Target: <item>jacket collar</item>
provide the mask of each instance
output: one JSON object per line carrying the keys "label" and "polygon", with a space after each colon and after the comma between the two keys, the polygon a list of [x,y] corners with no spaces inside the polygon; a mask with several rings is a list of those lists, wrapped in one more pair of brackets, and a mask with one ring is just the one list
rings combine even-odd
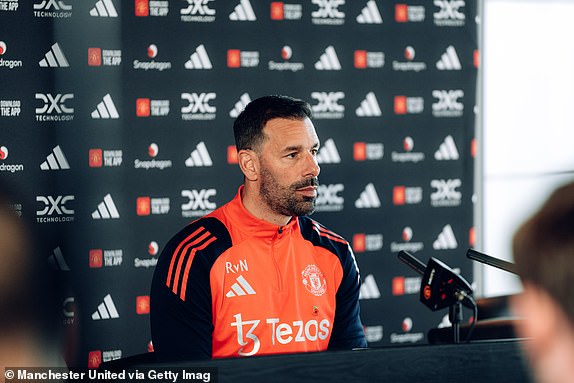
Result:
{"label": "jacket collar", "polygon": [[254,236],[267,237],[279,236],[297,229],[299,225],[297,217],[293,217],[285,226],[279,226],[264,220],[258,218],[251,214],[245,207],[242,201],[242,197],[244,185],[241,185],[235,197],[227,205],[227,213],[232,219],[234,225],[242,231]]}

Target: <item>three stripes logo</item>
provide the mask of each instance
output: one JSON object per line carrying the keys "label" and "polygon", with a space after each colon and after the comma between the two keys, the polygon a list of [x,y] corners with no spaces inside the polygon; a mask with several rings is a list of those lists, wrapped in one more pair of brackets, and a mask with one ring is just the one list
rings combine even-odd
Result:
{"label": "three stripes logo", "polygon": [[366,276],[360,289],[360,293],[359,298],[360,300],[373,299],[377,299],[381,297],[381,294],[377,284],[373,275]]}
{"label": "three stripes logo", "polygon": [[92,214],[92,218],[97,220],[102,219],[117,219],[121,217],[118,211],[110,194],[107,194],[104,198],[102,202],[100,202],[96,210]]}
{"label": "three stripes logo", "polygon": [[166,285],[175,295],[179,296],[182,301],[185,301],[189,274],[196,252],[204,249],[217,239],[217,238],[203,227],[200,227],[184,239],[175,250],[171,259],[166,280]]}
{"label": "three stripes logo", "polygon": [[369,183],[361,193],[359,198],[355,202],[355,207],[359,209],[368,208],[380,208],[381,204],[379,197],[373,183]]}
{"label": "three stripes logo", "polygon": [[235,7],[233,12],[229,15],[229,19],[233,21],[256,21],[257,19],[249,0],[241,0],[239,4]]}
{"label": "three stripes logo", "polygon": [[52,153],[49,154],[46,160],[40,166],[41,170],[63,170],[70,169],[69,164],[64,154],[59,145],[54,147]]}
{"label": "three stripes logo", "polygon": [[355,112],[358,117],[377,117],[382,115],[380,107],[374,92],[369,92],[366,97],[362,102],[361,100],[361,105],[357,108]]}
{"label": "three stripes logo", "polygon": [[70,271],[70,269],[65,259],[59,246],[53,250],[52,254],[48,259],[48,261],[55,270],[64,271]]}
{"label": "three stripes logo", "polygon": [[433,249],[438,250],[443,250],[456,249],[458,246],[458,244],[452,228],[450,224],[447,224],[442,230],[441,232],[433,243]]}
{"label": "three stripes logo", "polygon": [[226,297],[229,298],[240,296],[251,295],[255,295],[256,293],[255,291],[245,278],[241,275],[236,279],[236,283],[232,285],[230,290],[226,293]]}
{"label": "three stripes logo", "polygon": [[369,0],[366,6],[362,9],[361,14],[356,17],[356,21],[360,24],[382,24],[383,20],[376,4],[375,0]]}
{"label": "three stripes logo", "polygon": [[335,50],[333,46],[328,46],[325,51],[320,57],[319,61],[314,64],[316,70],[341,70],[342,68]]}
{"label": "three stripes logo", "polygon": [[65,56],[58,43],[52,45],[50,50],[46,53],[44,58],[39,62],[39,67],[68,67],[70,66]]}
{"label": "three stripes logo", "polygon": [[213,67],[203,43],[196,48],[195,52],[190,55],[190,58],[184,65],[186,69],[212,69]]}
{"label": "three stripes logo", "polygon": [[319,164],[330,163],[340,163],[341,159],[335,143],[333,139],[329,138],[325,142],[323,147],[321,147],[317,155],[317,161]]}
{"label": "three stripes logo", "polygon": [[95,5],[90,11],[90,16],[95,17],[118,17],[118,14],[112,0],[99,0]]}
{"label": "three stripes logo", "polygon": [[213,166],[213,163],[206,146],[202,140],[196,147],[196,149],[192,151],[189,158],[185,162],[186,167],[208,167]]}
{"label": "three stripes logo", "polygon": [[436,62],[436,68],[439,70],[461,70],[462,68],[459,58],[455,49],[451,44],[442,55],[439,61]]}
{"label": "three stripes logo", "polygon": [[91,113],[91,119],[119,119],[119,114],[110,94],[109,93],[104,96],[102,101],[98,104],[96,109]]}
{"label": "three stripes logo", "polygon": [[459,160],[459,154],[454,140],[452,136],[448,135],[440,145],[438,150],[434,154],[434,158],[439,161],[446,160]]}
{"label": "three stripes logo", "polygon": [[102,303],[100,303],[96,311],[92,315],[92,320],[99,320],[116,319],[120,317],[120,316],[117,310],[110,294],[107,294],[104,298]]}
{"label": "three stripes logo", "polygon": [[248,93],[245,93],[240,96],[240,98],[235,104],[233,108],[229,113],[230,118],[237,118],[239,115],[251,101],[251,99]]}

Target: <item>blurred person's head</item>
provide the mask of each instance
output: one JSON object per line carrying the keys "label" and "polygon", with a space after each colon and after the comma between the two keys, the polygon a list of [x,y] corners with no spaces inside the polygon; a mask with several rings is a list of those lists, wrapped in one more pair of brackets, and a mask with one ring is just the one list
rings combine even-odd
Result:
{"label": "blurred person's head", "polygon": [[535,377],[541,382],[574,382],[574,222],[574,182],[557,189],[537,212],[518,229],[513,239],[513,253],[518,272],[523,282],[523,292],[512,299],[512,304],[516,313],[524,319],[517,329],[518,335],[532,339],[525,343],[526,352],[531,363]]}
{"label": "blurred person's head", "polygon": [[45,269],[46,263],[34,257],[34,236],[29,226],[21,216],[22,212],[20,208],[23,198],[22,194],[17,191],[12,184],[0,178],[0,361],[3,366],[44,366],[48,360],[61,360],[59,356],[46,354],[46,346],[57,347],[56,316],[57,304],[52,275]]}

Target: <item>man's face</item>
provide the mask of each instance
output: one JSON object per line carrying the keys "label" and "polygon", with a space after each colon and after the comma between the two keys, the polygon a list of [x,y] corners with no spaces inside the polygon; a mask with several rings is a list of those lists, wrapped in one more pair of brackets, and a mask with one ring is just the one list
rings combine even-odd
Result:
{"label": "man's face", "polygon": [[307,117],[303,120],[296,120],[277,118],[267,122],[263,130],[266,137],[262,144],[259,152],[260,168],[260,197],[273,212],[286,216],[297,216],[311,214],[314,210],[317,191],[319,169],[316,156],[319,145],[319,140],[312,123]]}

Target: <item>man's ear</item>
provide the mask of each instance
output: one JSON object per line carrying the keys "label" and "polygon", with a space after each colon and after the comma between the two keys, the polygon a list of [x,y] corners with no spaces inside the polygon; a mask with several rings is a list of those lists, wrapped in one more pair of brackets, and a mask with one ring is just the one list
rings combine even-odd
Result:
{"label": "man's ear", "polygon": [[258,156],[255,151],[249,149],[245,150],[240,150],[238,153],[238,161],[240,168],[247,180],[252,181],[256,181],[259,177],[259,160]]}

